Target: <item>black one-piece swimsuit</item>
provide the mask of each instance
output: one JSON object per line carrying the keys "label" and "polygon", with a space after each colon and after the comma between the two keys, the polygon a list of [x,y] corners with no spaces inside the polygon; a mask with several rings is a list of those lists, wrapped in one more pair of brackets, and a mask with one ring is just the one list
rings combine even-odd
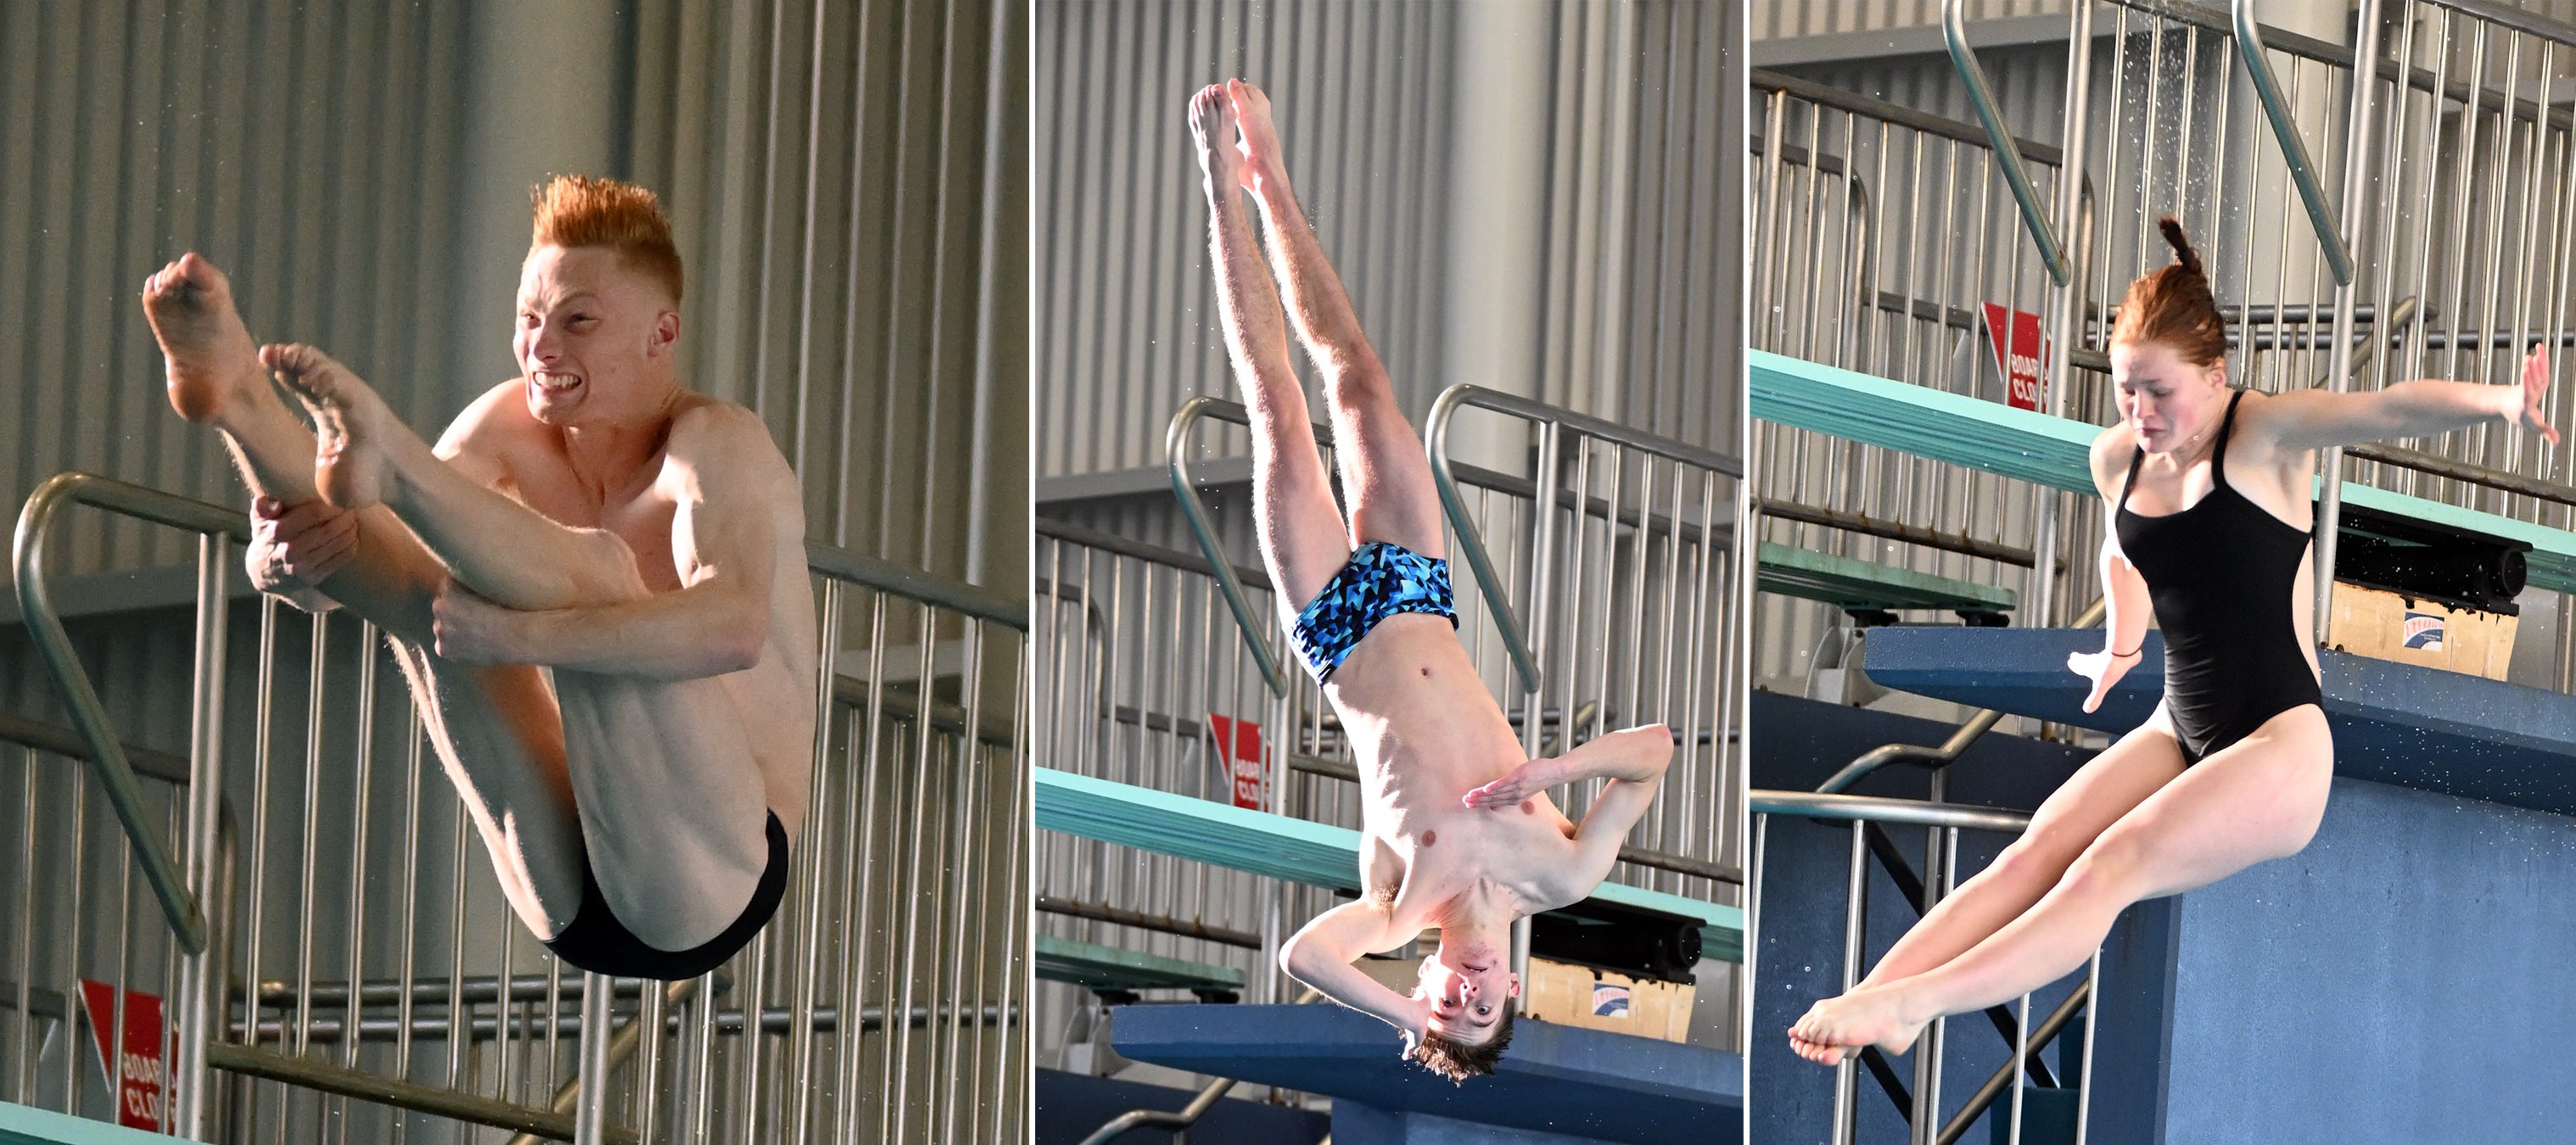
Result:
{"label": "black one-piece swimsuit", "polygon": [[2225,477],[2224,456],[2241,390],[2231,398],[2212,453],[2212,490],[2190,507],[2160,516],[2143,516],[2125,508],[2144,452],[2142,446],[2134,456],[2115,511],[2115,526],[2124,555],[2145,579],[2165,644],[2165,706],[2188,765],[2248,737],[2275,715],[2304,704],[2322,704],[2317,678],[2300,645],[2291,610],[2296,581],[2311,540],[2307,532],[2288,524],[2232,488]]}

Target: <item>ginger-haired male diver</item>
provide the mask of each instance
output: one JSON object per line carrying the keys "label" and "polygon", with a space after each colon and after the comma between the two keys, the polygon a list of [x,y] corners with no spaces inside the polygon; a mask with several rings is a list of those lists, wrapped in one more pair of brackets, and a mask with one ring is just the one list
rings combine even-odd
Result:
{"label": "ginger-haired male diver", "polygon": [[[604,974],[679,980],[708,972],[753,939],[779,904],[804,816],[813,751],[816,625],[803,548],[802,502],[796,477],[755,413],[684,388],[677,364],[682,263],[652,193],[614,180],[565,177],[538,188],[533,242],[523,265],[513,343],[520,373],[471,402],[434,447],[413,433],[356,374],[307,345],[253,346],[221,271],[192,252],[150,277],[141,297],[166,359],[169,398],[182,417],[220,431],[254,494],[253,582],[310,610],[343,607],[389,634],[437,753],[479,831],[514,914],[566,963]],[[262,375],[266,366],[304,403],[319,432],[307,432]]]}

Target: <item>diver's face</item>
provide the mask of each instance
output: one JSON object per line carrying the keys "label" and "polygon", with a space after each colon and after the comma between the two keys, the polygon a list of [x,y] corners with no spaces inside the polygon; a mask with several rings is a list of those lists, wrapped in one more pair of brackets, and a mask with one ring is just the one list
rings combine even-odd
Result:
{"label": "diver's face", "polygon": [[1476,1045],[1490,1038],[1511,1000],[1520,994],[1521,984],[1499,952],[1486,949],[1472,949],[1465,952],[1450,952],[1458,965],[1447,964],[1438,953],[1422,959],[1416,993],[1432,1005],[1427,1025],[1433,1034]]}
{"label": "diver's face", "polygon": [[602,247],[569,248],[547,245],[532,250],[524,263],[513,342],[514,354],[527,381],[526,398],[531,414],[545,424],[560,426],[631,420],[648,413],[668,396],[653,367],[665,365],[678,336],[678,317],[665,288],[654,277],[626,265],[616,250]]}
{"label": "diver's face", "polygon": [[2190,363],[2171,347],[2157,342],[2115,341],[2109,353],[2120,414],[2145,451],[2160,453],[2203,438],[2222,412],[2225,371],[2222,359],[2203,366]]}

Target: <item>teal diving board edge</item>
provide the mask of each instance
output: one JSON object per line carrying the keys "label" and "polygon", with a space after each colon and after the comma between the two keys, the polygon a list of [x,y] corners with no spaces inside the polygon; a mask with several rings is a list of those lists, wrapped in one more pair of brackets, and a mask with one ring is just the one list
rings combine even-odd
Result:
{"label": "teal diving board edge", "polygon": [[181,1139],[18,1104],[0,1102],[0,1145],[168,1145]]}
{"label": "teal diving board edge", "polygon": [[2010,588],[1987,585],[1765,541],[1758,548],[1758,587],[1763,591],[1821,601],[1841,607],[1928,608],[2001,612],[2015,609],[2018,594]]}
{"label": "teal diving board edge", "polygon": [[1188,989],[1241,990],[1245,978],[1240,970],[1072,940],[1052,935],[1036,936],[1036,976],[1096,989],[1184,988]]}
{"label": "teal diving board edge", "polygon": [[[1758,350],[1749,352],[1750,410],[1756,418],[2087,495],[2096,493],[2089,470],[2089,445],[2102,427]],[[2341,497],[2346,504],[2529,545],[2528,584],[2551,591],[2576,593],[2576,533],[2345,481]]]}
{"label": "teal diving board edge", "polygon": [[[1357,831],[1037,766],[1035,773],[1036,823],[1039,828],[1305,884],[1357,892],[1360,835]],[[1693,919],[1708,927],[1739,934],[1743,925],[1741,909],[1614,883],[1602,883],[1592,895],[1595,900]],[[1735,949],[1730,941],[1712,940],[1712,951]]]}

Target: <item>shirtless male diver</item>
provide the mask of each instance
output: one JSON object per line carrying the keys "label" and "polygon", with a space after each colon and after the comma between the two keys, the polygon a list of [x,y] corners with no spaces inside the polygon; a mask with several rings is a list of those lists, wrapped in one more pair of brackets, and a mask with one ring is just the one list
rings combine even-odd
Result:
{"label": "shirtless male diver", "polygon": [[[708,972],[750,941],[777,907],[801,829],[813,751],[816,625],[806,569],[799,483],[756,414],[682,388],[676,365],[682,268],[665,219],[649,190],[613,181],[563,176],[537,189],[535,235],[523,268],[513,346],[521,374],[470,403],[434,448],[419,438],[351,371],[307,345],[253,346],[220,271],[191,252],[150,277],[141,298],[166,359],[169,398],[181,416],[221,432],[254,495],[253,582],[314,611],[342,606],[388,633],[440,758],[489,851],[501,888],[519,919],[565,962],[602,974],[679,980]],[[265,366],[304,403],[318,430],[307,432],[262,375]]]}
{"label": "shirtless male diver", "polygon": [[[1509,967],[1510,931],[1516,919],[1584,899],[1608,874],[1625,835],[1653,800],[1674,749],[1669,728],[1647,725],[1596,738],[1555,759],[1530,760],[1457,639],[1439,507],[1424,450],[1394,399],[1387,376],[1289,186],[1266,95],[1238,79],[1202,89],[1189,106],[1210,209],[1213,261],[1227,345],[1253,421],[1258,538],[1280,602],[1308,602],[1292,621],[1300,654],[1338,713],[1357,761],[1363,798],[1362,897],[1312,919],[1283,948],[1287,972],[1334,1000],[1402,1029],[1408,1056],[1453,1079],[1492,1072],[1510,1036],[1510,1003],[1522,986]],[[1272,274],[1328,397],[1348,522],[1337,508],[1281,325],[1282,302]],[[1361,954],[1387,952],[1414,940],[1426,926],[1440,929],[1438,950],[1421,961],[1415,991],[1399,995],[1352,965]],[[1608,780],[1580,827],[1568,821],[1544,791],[1597,776]],[[1272,271],[1263,268],[1242,196],[1251,193],[1267,226]]]}

